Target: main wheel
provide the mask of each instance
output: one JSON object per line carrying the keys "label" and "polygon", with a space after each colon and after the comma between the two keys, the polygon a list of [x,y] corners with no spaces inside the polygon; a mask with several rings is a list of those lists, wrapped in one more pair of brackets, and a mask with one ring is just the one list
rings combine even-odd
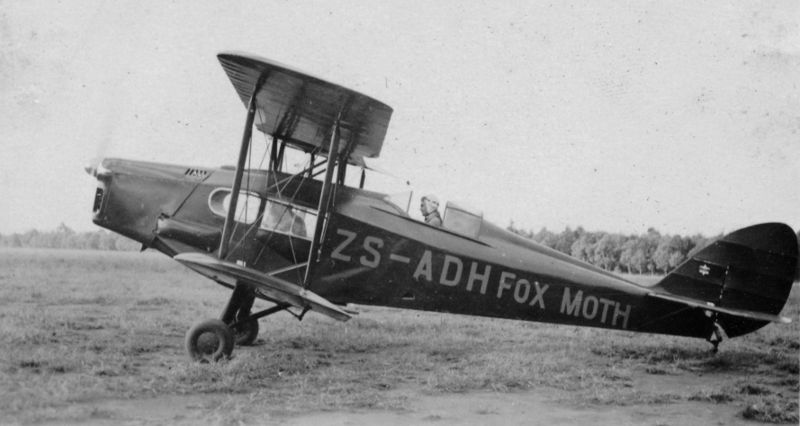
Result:
{"label": "main wheel", "polygon": [[199,323],[194,326],[187,332],[185,341],[187,350],[191,358],[196,361],[205,362],[219,361],[221,359],[230,357],[234,346],[234,336],[232,330],[223,321],[216,319],[210,319]]}
{"label": "main wheel", "polygon": [[235,344],[241,346],[248,346],[253,344],[257,339],[259,332],[259,325],[258,320],[248,320],[240,323],[233,329]]}

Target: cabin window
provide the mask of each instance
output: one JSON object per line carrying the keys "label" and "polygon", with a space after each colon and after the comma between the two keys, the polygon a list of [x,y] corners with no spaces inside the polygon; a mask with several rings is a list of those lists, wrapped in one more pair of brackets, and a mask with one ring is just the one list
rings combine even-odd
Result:
{"label": "cabin window", "polygon": [[316,212],[294,204],[270,199],[268,199],[265,206],[264,218],[261,224],[261,228],[272,232],[276,232],[310,240],[316,227],[317,216]]}
{"label": "cabin window", "polygon": [[476,239],[479,234],[482,222],[482,213],[478,212],[474,212],[467,209],[448,202],[445,209],[443,222],[443,226],[448,229]]}
{"label": "cabin window", "polygon": [[[241,191],[237,200],[236,216],[235,220],[240,223],[251,224],[258,220],[262,199],[257,194]],[[209,197],[209,206],[212,212],[219,216],[226,217],[230,203],[231,193],[229,189],[220,188],[213,191]]]}

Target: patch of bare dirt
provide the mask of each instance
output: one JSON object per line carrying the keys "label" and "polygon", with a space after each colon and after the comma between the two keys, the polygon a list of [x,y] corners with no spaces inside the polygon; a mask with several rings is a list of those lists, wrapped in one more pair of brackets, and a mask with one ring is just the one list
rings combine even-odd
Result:
{"label": "patch of bare dirt", "polygon": [[591,425],[595,426],[644,425],[753,425],[736,414],[743,409],[737,405],[689,401],[665,404],[646,404],[622,406],[575,406],[564,402],[559,396],[540,391],[515,393],[480,392],[460,394],[428,395],[419,394],[411,395],[407,410],[399,411],[373,410],[316,412],[298,415],[253,411],[249,395],[232,395],[214,394],[179,396],[124,400],[102,400],[70,407],[74,415],[71,421],[63,419],[42,422],[38,424],[127,425],[165,424],[180,425],[278,424],[298,426],[303,425],[355,425],[370,424],[393,425],[479,425],[492,424],[515,425]]}

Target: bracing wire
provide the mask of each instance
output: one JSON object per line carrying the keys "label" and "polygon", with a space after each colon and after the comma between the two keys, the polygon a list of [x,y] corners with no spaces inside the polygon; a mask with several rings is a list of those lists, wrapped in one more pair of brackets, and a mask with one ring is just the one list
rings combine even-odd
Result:
{"label": "bracing wire", "polygon": [[[271,175],[275,183],[266,188],[265,195],[273,188],[276,190],[278,199],[285,199],[283,193],[299,174],[292,175],[280,180],[274,168],[271,171]],[[276,223],[267,239],[262,246],[256,258],[261,256],[266,246],[274,234],[274,232],[287,213],[288,215],[291,208],[283,209],[281,216],[277,218]],[[267,133],[264,136],[267,148],[264,152],[259,163],[259,170],[263,166],[272,144],[277,143],[277,138],[273,137],[269,141]],[[251,189],[251,183],[249,177],[252,170],[252,145],[250,143],[248,157],[248,180],[246,184],[245,190],[249,193]],[[267,209],[262,210],[251,224],[246,234],[249,234],[254,228],[259,227]],[[293,262],[298,262],[298,256],[294,244],[293,238],[290,237],[289,241],[292,254]],[[289,197],[289,201],[294,200],[302,187],[302,182]],[[235,241],[233,248],[235,249],[241,246],[244,242],[244,236]],[[248,212],[247,206],[250,201],[247,196],[244,210],[240,214],[239,219]],[[309,159],[303,167],[307,170],[314,166]],[[258,110],[260,117],[263,121],[262,111]],[[281,160],[285,161],[285,157]]]}
{"label": "bracing wire", "polygon": [[[262,222],[267,209],[260,210],[255,220],[250,224],[246,233],[236,240],[233,246],[233,250],[241,247],[246,236],[259,227],[272,231],[262,243],[258,254],[254,259],[259,259],[263,254],[271,239],[275,236],[277,228],[287,214],[291,214],[291,205],[304,185],[303,175],[307,173],[312,178],[321,172],[314,173],[314,169],[323,163],[314,164],[312,160],[321,150],[320,146],[308,153],[311,154],[303,166],[304,171],[281,178],[276,171],[277,167],[270,167],[266,179],[267,186],[264,192],[265,197],[270,194],[271,190],[275,190],[277,199],[284,201],[279,204],[287,204],[271,229],[263,226]],[[259,162],[258,169],[261,170],[273,145],[279,143],[279,138],[263,133],[265,141],[266,148]],[[249,194],[251,190],[250,176],[252,172],[253,149],[252,142],[248,148],[247,182],[244,190]],[[292,226],[295,222],[291,222],[289,234],[289,244],[293,263],[298,263],[298,255],[294,240],[297,236],[293,234]],[[248,195],[243,210],[239,215],[240,219],[249,213],[248,204],[252,201]],[[284,194],[297,177],[301,178],[300,182],[290,194]],[[264,122],[262,109],[256,109],[262,122]],[[286,162],[286,157],[282,155],[280,167],[285,166]],[[317,214],[316,220],[322,220]],[[299,274],[297,279],[303,279]],[[270,178],[274,182],[269,184]],[[269,198],[265,198],[266,202],[269,202]],[[287,199],[286,195],[290,195]]]}

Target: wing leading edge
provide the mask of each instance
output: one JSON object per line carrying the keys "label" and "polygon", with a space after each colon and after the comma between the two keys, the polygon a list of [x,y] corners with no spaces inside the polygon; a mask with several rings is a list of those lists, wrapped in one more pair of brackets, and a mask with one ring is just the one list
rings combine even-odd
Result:
{"label": "wing leading edge", "polygon": [[393,110],[387,105],[368,96],[264,58],[237,52],[219,53],[218,58],[242,101],[247,106],[257,81],[262,78],[263,83],[256,96],[257,112],[255,119],[257,127],[260,131],[278,138],[304,151],[316,150],[325,153],[334,123],[339,119],[342,143],[340,149],[350,149],[347,162],[363,166],[363,158],[373,158],[379,156]]}
{"label": "wing leading edge", "polygon": [[238,281],[251,285],[257,288],[259,292],[267,298],[277,303],[284,303],[302,309],[310,309],[341,321],[346,321],[351,318],[351,315],[322,297],[297,285],[273,276],[268,275],[234,263],[223,261],[211,256],[199,253],[184,253],[174,256],[175,260],[211,279],[233,285]]}

